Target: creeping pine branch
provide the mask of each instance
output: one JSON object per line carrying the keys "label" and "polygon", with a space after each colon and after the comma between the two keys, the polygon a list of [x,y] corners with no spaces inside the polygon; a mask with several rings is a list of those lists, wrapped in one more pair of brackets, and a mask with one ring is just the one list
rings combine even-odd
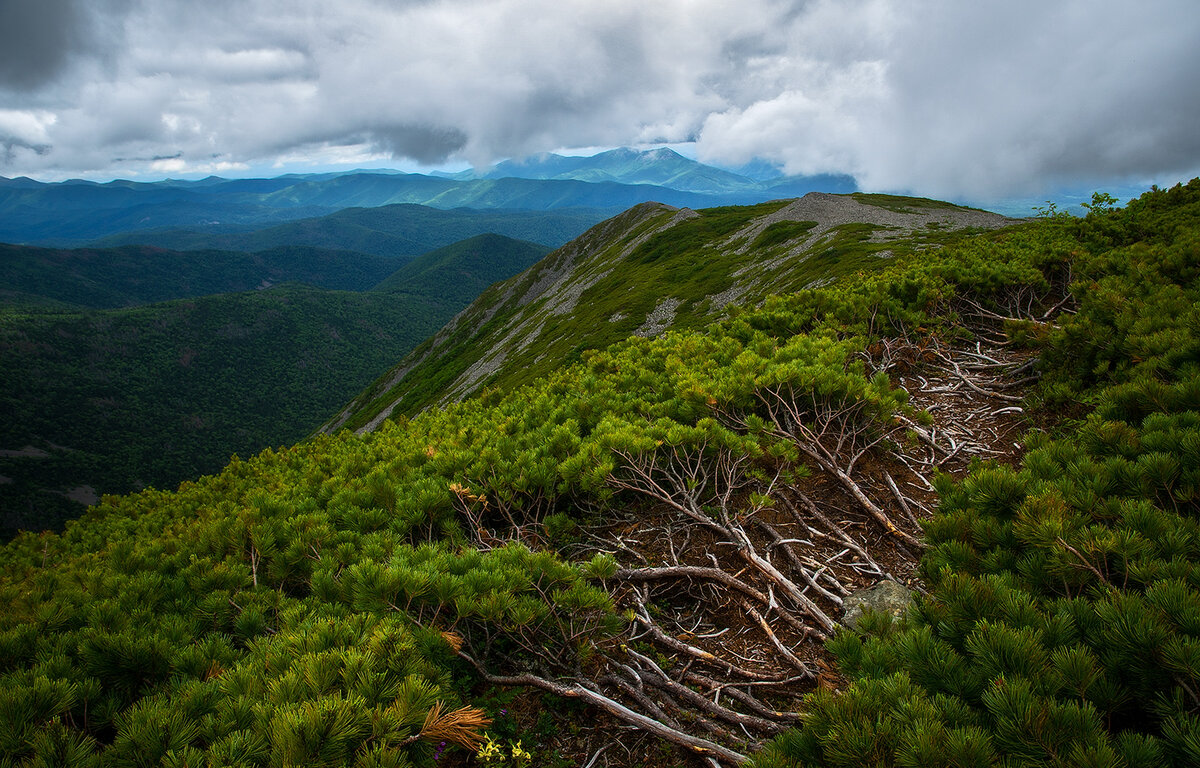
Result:
{"label": "creeping pine branch", "polygon": [[780,673],[765,674],[748,669],[728,660],[720,658],[702,649],[687,643],[666,633],[654,622],[647,609],[644,600],[636,590],[632,590],[631,594],[635,604],[635,618],[655,641],[678,653],[694,658],[711,666],[721,670],[726,674],[735,674],[746,680],[779,684],[789,681],[789,677]]}
{"label": "creeping pine branch", "polygon": [[[870,450],[888,438],[890,431],[865,422],[863,415],[867,405],[861,401],[839,405],[819,402],[814,394],[806,399],[798,396],[791,386],[781,386],[759,390],[758,396],[775,426],[771,434],[792,443],[822,470],[833,477],[856,501],[892,535],[917,551],[923,551],[924,543],[896,526],[884,510],[871,500],[851,475],[857,462]],[[832,439],[832,448],[824,443]],[[848,457],[839,463],[839,455]],[[811,419],[812,427],[805,422]]]}
{"label": "creeping pine branch", "polygon": [[688,749],[702,757],[716,757],[740,766],[748,761],[748,757],[721,745],[683,732],[632,710],[602,694],[576,683],[565,684],[528,673],[510,676],[492,675],[473,657],[460,650],[458,655],[473,665],[478,672],[487,682],[497,685],[535,687],[563,697],[583,700],[608,712],[619,719],[656,735],[670,742]]}
{"label": "creeping pine branch", "polygon": [[[746,457],[735,456],[727,449],[719,449],[706,464],[703,447],[685,451],[673,451],[661,460],[655,451],[637,457],[620,453],[626,471],[612,475],[610,482],[615,488],[639,492],[663,503],[716,534],[720,540],[734,546],[738,556],[785,595],[789,601],[816,622],[820,629],[813,633],[822,639],[833,633],[836,623],[805,595],[803,590],[759,552],[742,525],[730,512],[734,492],[751,485],[745,473]],[[713,508],[711,513],[705,511],[706,506]]]}
{"label": "creeping pine branch", "polygon": [[[832,535],[874,569],[878,575],[894,580],[893,576],[875,561],[869,552],[844,531],[841,526],[835,524],[805,495],[798,493],[796,494],[807,511],[825,527],[830,535]],[[797,521],[803,523],[803,518],[798,510],[786,495],[781,497],[783,504]]]}
{"label": "creeping pine branch", "polygon": [[642,678],[651,685],[666,690],[681,699],[717,718],[736,725],[749,726],[772,734],[781,732],[784,728],[776,722],[734,711],[720,705],[697,692],[672,680],[653,660],[628,647],[627,654],[639,663],[640,668],[646,672],[646,676]]}
{"label": "creeping pine branch", "polygon": [[[747,708],[764,718],[782,722],[791,723],[800,719],[800,714],[793,712],[783,712],[770,708],[748,692],[744,691],[740,687],[771,685],[780,685],[773,682],[720,682],[697,672],[686,670],[682,676],[687,682],[706,688],[714,694],[714,699],[719,701],[719,697],[723,694],[737,701]],[[794,684],[808,679],[807,674],[784,681],[785,684]]]}
{"label": "creeping pine branch", "polygon": [[939,354],[939,357],[951,366],[954,372],[968,388],[980,395],[987,397],[1000,399],[1010,402],[1022,402],[1024,398],[1016,396],[1002,394],[992,391],[985,390],[973,382],[963,371],[959,363],[951,358]]}

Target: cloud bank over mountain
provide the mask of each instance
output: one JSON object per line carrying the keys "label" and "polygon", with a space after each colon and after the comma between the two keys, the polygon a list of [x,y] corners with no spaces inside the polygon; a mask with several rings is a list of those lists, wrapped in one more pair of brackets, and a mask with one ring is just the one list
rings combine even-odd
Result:
{"label": "cloud bank over mountain", "polygon": [[1188,80],[1200,69],[1200,17],[1190,0],[959,3],[951,0],[740,0],[409,0],[405,2],[288,0],[190,2],[186,0],[0,0],[0,175],[48,179],[72,176],[161,176],[395,161],[430,165],[459,160],[477,165],[567,147],[693,142],[700,160],[734,165],[762,157],[793,173],[852,173],[864,188],[938,195],[1022,194],[1053,185],[1119,180],[1175,180],[1200,170],[1200,98]]}

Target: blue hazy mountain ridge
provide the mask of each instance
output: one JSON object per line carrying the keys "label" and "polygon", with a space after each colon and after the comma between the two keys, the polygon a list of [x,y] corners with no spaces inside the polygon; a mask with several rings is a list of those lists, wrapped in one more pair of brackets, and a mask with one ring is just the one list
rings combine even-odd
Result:
{"label": "blue hazy mountain ridge", "polygon": [[332,208],[296,207],[284,209],[272,207],[244,199],[245,195],[231,195],[227,198],[214,198],[199,194],[195,188],[182,188],[164,182],[132,188],[109,185],[86,186],[66,184],[12,185],[10,180],[0,179],[0,242],[58,247],[80,246],[116,233],[174,227],[192,227],[215,231],[247,231],[292,219],[313,217],[334,212]]}
{"label": "blue hazy mountain ridge", "polygon": [[104,183],[80,180],[45,183],[26,178],[0,178],[0,242],[65,247],[91,244],[117,234],[181,229],[211,233],[248,232],[292,220],[314,218],[347,208],[410,204],[442,208],[554,210],[565,208],[597,208],[609,215],[647,201],[694,208],[756,203],[811,191],[854,192],[854,180],[845,176],[787,177],[758,180],[696,162],[667,149],[642,151],[619,149],[584,158],[544,155],[521,161],[508,161],[479,174],[426,174],[360,170],[331,174],[291,175],[261,179],[225,179],[213,177],[193,181],[171,180],[148,182],[121,180]]}
{"label": "blue hazy mountain ridge", "polygon": [[682,190],[714,194],[726,194],[736,191],[760,191],[759,183],[742,176],[690,160],[669,149],[661,149],[643,152],[626,149],[616,149],[590,157],[566,157],[554,155],[539,155],[523,160],[502,162],[486,174],[485,178],[519,177],[523,178],[568,179],[596,182],[608,181],[631,184],[650,184]]}
{"label": "blue hazy mountain ridge", "polygon": [[788,196],[801,196],[811,191],[846,193],[858,191],[852,177],[845,175],[786,176],[766,163],[749,164],[743,173],[722,169],[687,158],[668,148],[639,151],[623,147],[590,156],[568,156],[544,153],[517,160],[506,160],[483,172],[467,171],[447,176],[456,180],[518,178],[552,180],[572,180],[658,186],[683,191],[719,195],[748,195],[742,203],[762,202],[777,196],[773,192],[780,189],[788,190]]}
{"label": "blue hazy mountain ridge", "polygon": [[474,236],[491,233],[552,247],[564,244],[611,215],[611,210],[598,208],[568,208],[539,211],[521,210],[443,209],[411,204],[397,204],[370,208],[347,208],[325,216],[287,222],[248,232],[214,232],[192,229],[172,229],[118,233],[94,242],[97,248],[141,244],[182,251],[198,250],[257,251],[296,246],[345,250],[390,258],[413,257]]}
{"label": "blue hazy mountain ridge", "polygon": [[0,180],[0,242],[61,247],[95,244],[112,235],[173,229],[212,233],[246,232],[297,219],[318,217],[349,208],[409,204],[448,210],[461,208],[542,211],[570,208],[600,208],[604,215],[595,221],[649,199],[687,207],[706,207],[743,202],[741,197],[705,195],[652,186],[558,180],[499,179],[461,182],[420,175],[364,173],[316,181],[294,180],[286,187],[263,192],[247,190],[242,181],[185,187],[163,182],[132,187],[110,185],[46,184],[38,187],[10,186],[10,180]]}

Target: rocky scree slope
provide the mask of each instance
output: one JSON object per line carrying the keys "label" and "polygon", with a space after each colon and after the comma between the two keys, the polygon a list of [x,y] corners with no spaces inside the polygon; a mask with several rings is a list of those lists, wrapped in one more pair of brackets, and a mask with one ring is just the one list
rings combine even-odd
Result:
{"label": "rocky scree slope", "polygon": [[552,253],[520,275],[490,287],[476,301],[337,414],[321,430],[372,431],[390,416],[413,413],[434,403],[460,400],[488,387],[509,388],[577,359],[584,349],[598,348],[631,335],[656,336],[668,330],[705,326],[732,302],[753,304],[770,295],[823,285],[877,267],[888,257],[925,248],[939,247],[969,231],[1002,227],[1014,221],[996,214],[927,199],[865,194],[841,195],[813,192],[801,198],[746,206],[696,210],[646,202],[602,223]]}

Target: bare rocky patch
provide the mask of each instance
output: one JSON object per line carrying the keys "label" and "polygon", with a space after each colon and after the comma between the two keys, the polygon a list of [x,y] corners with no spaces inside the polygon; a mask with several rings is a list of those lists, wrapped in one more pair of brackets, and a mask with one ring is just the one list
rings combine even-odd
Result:
{"label": "bare rocky patch", "polygon": [[636,336],[651,338],[656,336],[669,329],[674,321],[676,311],[682,301],[672,297],[668,297],[661,300],[646,318],[644,323],[632,333]]}
{"label": "bare rocky patch", "polygon": [[1011,225],[1015,220],[990,212],[942,204],[900,210],[862,203],[853,196],[813,192],[764,217],[756,220],[728,240],[730,246],[741,241],[739,252],[746,252],[757,237],[772,224],[790,221],[813,221],[817,224],[783,254],[769,261],[748,265],[734,274],[741,276],[751,272],[773,271],[812,248],[838,227],[851,224],[868,224],[880,229],[870,237],[873,242],[882,242],[908,236],[915,231],[928,230],[931,224],[942,230],[953,230],[966,228],[993,229]]}

